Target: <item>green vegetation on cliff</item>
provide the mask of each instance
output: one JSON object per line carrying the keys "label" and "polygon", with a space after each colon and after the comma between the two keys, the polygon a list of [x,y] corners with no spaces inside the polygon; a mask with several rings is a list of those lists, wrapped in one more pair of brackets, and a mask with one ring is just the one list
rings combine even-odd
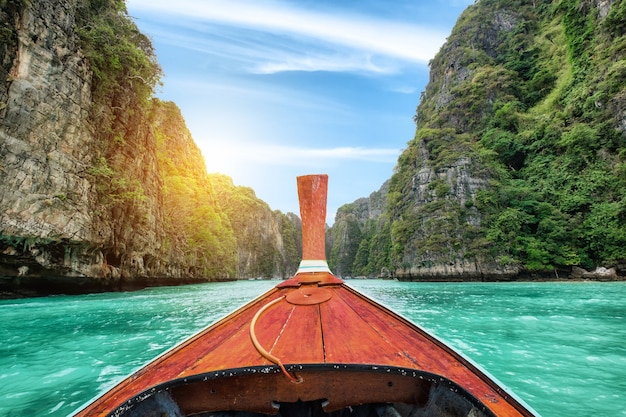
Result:
{"label": "green vegetation on cliff", "polygon": [[178,107],[173,103],[153,99],[151,106],[151,124],[155,130],[158,163],[163,181],[163,200],[162,211],[165,230],[164,244],[171,258],[181,260],[193,270],[193,275],[220,278],[232,278],[236,276],[237,262],[237,244],[230,221],[220,203],[206,170],[203,157],[193,141]]}
{"label": "green vegetation on cliff", "polygon": [[[479,265],[478,271],[546,272],[574,267],[617,266],[626,259],[626,35],[625,29],[626,1],[600,2],[585,0],[535,1],[480,0],[463,12],[445,45],[430,64],[431,78],[415,116],[418,131],[399,159],[389,187],[387,213],[392,227],[378,232],[392,242],[388,266],[403,274],[417,275],[438,265],[445,275],[453,265]],[[349,263],[362,264],[355,256]],[[378,270],[368,269],[369,274],[379,274]]]}
{"label": "green vegetation on cliff", "polygon": [[229,218],[236,239],[239,259],[238,277],[286,278],[296,273],[301,253],[301,229],[295,225],[299,219],[295,219],[278,211],[272,211],[265,202],[257,198],[253,190],[249,187],[235,186],[230,177],[220,174],[211,174],[210,179],[222,208]]}
{"label": "green vegetation on cliff", "polygon": [[390,250],[391,246],[389,229],[390,225],[389,219],[385,212],[387,193],[386,183],[379,191],[373,193],[367,198],[363,198],[339,208],[335,219],[335,223],[328,232],[328,259],[331,270],[341,276],[364,276],[373,275],[386,277],[390,276]]}
{"label": "green vegetation on cliff", "polygon": [[235,187],[229,177],[208,174],[206,164],[176,104],[157,100],[153,94],[162,74],[149,38],[140,33],[127,11],[123,0],[58,0],[52,1],[0,0],[0,135],[0,164],[6,180],[0,184],[0,236],[0,269],[5,277],[2,288],[30,294],[94,291],[253,277],[277,277],[295,273],[299,261],[301,240],[297,216],[272,210],[247,187]]}
{"label": "green vegetation on cliff", "polygon": [[[587,268],[598,266],[613,266],[626,258],[626,182],[624,134],[624,108],[626,104],[626,36],[617,26],[616,13],[624,9],[625,1],[615,1],[606,19],[601,18],[602,11],[585,1],[561,1],[554,5],[526,6],[526,14],[517,26],[529,21],[528,42],[520,47],[515,31],[506,39],[507,51],[530,51],[507,57],[496,65],[516,69],[517,77],[512,80],[517,87],[514,98],[504,103],[497,102],[483,126],[476,131],[477,147],[493,152],[492,158],[485,161],[495,174],[491,187],[482,194],[480,210],[484,217],[483,230],[493,255],[506,256],[531,271],[581,265]],[[522,62],[526,63],[523,71],[518,70]]]}
{"label": "green vegetation on cliff", "polygon": [[[11,16],[15,15],[24,5],[25,0],[0,0],[0,56],[7,56],[10,50],[14,50],[17,49],[17,32],[11,19]],[[12,64],[9,60],[3,60],[0,64],[0,77],[7,80]],[[2,92],[7,87],[0,87],[0,92]]]}
{"label": "green vegetation on cliff", "polygon": [[76,18],[81,45],[90,64],[94,79],[92,90],[96,104],[104,104],[101,102],[115,103],[121,95],[125,101],[132,95],[141,102],[145,102],[152,96],[155,86],[159,84],[162,73],[150,40],[142,33],[128,16],[124,0],[79,0]]}
{"label": "green vegetation on cliff", "polygon": [[[111,236],[105,238],[105,257],[111,266],[118,267],[129,262],[128,252],[150,252],[144,247],[149,240],[162,238],[162,233],[153,230],[160,217],[155,207],[160,199],[160,185],[154,145],[148,133],[150,129],[146,117],[155,88],[160,82],[161,71],[149,39],[141,33],[128,15],[124,0],[79,0],[76,5],[76,33],[79,44],[91,71],[91,106],[88,117],[95,129],[94,164],[87,172],[93,176],[98,203],[96,222],[105,225],[111,225]],[[131,235],[129,227],[147,232]]]}
{"label": "green vegetation on cliff", "polygon": [[[95,177],[101,207],[100,220],[115,225],[126,224],[136,230],[155,228],[155,237],[160,243],[160,253],[144,257],[144,263],[164,262],[190,276],[223,279],[251,276],[273,277],[296,269],[291,265],[298,262],[299,253],[294,254],[294,239],[293,222],[280,212],[274,213],[246,187],[235,187],[230,179],[217,175],[208,175],[203,157],[195,144],[176,105],[153,98],[154,89],[160,83],[161,71],[149,39],[141,33],[128,15],[123,0],[80,0],[77,11],[78,33],[81,45],[93,73],[91,118],[99,141],[93,166],[88,172]],[[114,234],[108,250],[110,262],[121,262],[125,251],[145,251],[143,240],[128,242],[128,227],[113,227]],[[280,222],[282,230],[268,230]]]}

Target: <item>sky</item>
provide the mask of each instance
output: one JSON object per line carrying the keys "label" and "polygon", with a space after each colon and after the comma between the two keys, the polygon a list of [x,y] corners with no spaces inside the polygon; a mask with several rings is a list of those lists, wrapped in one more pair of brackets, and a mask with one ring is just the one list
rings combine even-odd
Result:
{"label": "sky", "polygon": [[151,39],[164,75],[156,96],[177,104],[196,143],[204,156],[208,173],[217,172],[230,176],[236,185],[249,187],[274,210],[299,214],[296,175],[329,174],[327,223],[332,224],[338,207],[375,192],[393,173],[398,157],[416,132],[413,118],[420,96],[428,81],[428,64],[445,41],[460,14],[473,0],[126,0],[128,12],[142,32]]}

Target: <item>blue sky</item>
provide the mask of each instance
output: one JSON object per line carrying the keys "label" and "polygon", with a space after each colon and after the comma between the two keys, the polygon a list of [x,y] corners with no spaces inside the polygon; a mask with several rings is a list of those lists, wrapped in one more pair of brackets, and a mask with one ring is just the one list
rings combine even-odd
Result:
{"label": "blue sky", "polygon": [[175,102],[181,110],[194,139],[205,157],[208,172],[220,172],[232,177],[235,184],[250,187],[274,209],[299,214],[295,176],[325,172],[329,176],[327,221],[332,224],[337,208],[377,190],[391,176],[398,157],[414,135],[415,127],[412,118],[428,79],[428,64],[446,39],[460,14],[474,0],[126,0],[128,11],[142,32],[151,38],[165,75],[158,97]]}

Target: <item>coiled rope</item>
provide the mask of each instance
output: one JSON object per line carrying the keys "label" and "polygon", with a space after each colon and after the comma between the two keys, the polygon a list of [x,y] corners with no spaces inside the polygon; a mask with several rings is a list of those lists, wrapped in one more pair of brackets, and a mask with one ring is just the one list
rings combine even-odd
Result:
{"label": "coiled rope", "polygon": [[286,369],[280,359],[273,355],[263,348],[256,337],[255,330],[256,323],[262,314],[269,309],[269,308],[285,299],[285,295],[270,302],[257,311],[250,324],[250,335],[253,345],[260,354],[269,361],[277,365],[289,380],[295,383],[299,383],[303,382],[303,378],[291,375]]}

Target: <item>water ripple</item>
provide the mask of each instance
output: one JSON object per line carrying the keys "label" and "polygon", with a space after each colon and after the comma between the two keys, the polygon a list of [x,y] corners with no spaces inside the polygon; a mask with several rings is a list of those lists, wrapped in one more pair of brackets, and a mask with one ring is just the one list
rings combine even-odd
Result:
{"label": "water ripple", "polygon": [[[391,281],[355,281],[347,283],[430,331],[479,364],[546,417],[626,416],[626,297],[626,283],[406,283]],[[30,415],[41,416],[66,416],[152,358],[274,286],[277,282],[265,281],[237,282],[150,289],[133,293],[109,293],[70,297],[62,296],[33,299],[0,301],[0,415],[7,417]]]}

